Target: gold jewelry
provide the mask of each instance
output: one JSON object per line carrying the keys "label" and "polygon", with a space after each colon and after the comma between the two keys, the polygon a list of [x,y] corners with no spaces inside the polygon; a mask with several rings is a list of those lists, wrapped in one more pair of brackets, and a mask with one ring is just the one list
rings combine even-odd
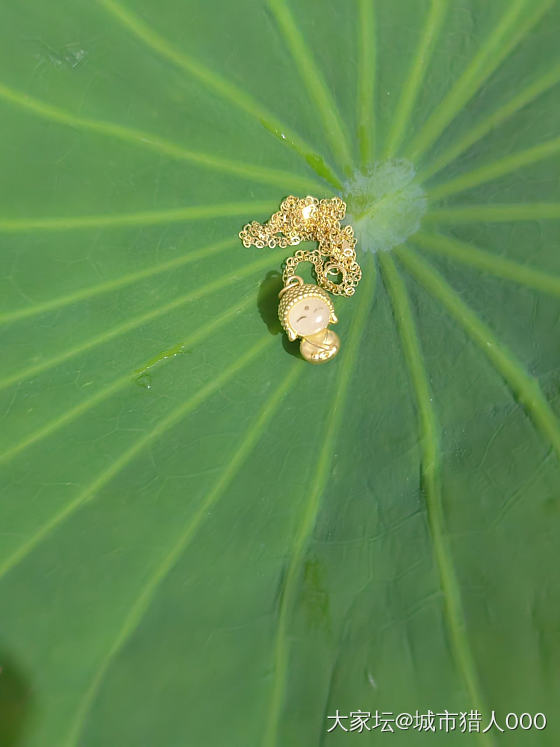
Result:
{"label": "gold jewelry", "polygon": [[[286,259],[282,277],[284,286],[279,294],[280,300],[278,314],[281,323],[291,341],[301,337],[300,350],[304,358],[312,363],[321,363],[335,356],[340,348],[339,338],[327,325],[338,321],[332,301],[327,291],[336,295],[352,296],[362,275],[355,253],[356,240],[351,225],[341,226],[346,210],[346,203],[338,197],[319,200],[311,196],[300,198],[289,195],[281,204],[280,209],[264,224],[254,221],[245,225],[239,236],[245,247],[271,248],[293,246],[303,241],[314,240],[318,242],[318,248],[312,251],[297,250],[294,254]],[[312,262],[318,285],[304,283],[303,279],[294,273],[300,262]]]}

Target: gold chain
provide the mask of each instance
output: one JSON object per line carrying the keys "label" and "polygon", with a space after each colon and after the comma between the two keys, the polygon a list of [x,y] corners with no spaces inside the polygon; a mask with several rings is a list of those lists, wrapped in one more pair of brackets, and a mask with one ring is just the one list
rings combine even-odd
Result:
{"label": "gold chain", "polygon": [[333,294],[352,296],[362,276],[361,268],[357,261],[355,250],[356,240],[351,225],[341,226],[340,221],[345,217],[346,203],[339,197],[319,200],[311,195],[301,199],[290,194],[281,204],[280,210],[274,213],[266,223],[262,224],[256,221],[246,224],[239,235],[245,247],[269,248],[294,246],[303,241],[314,240],[318,242],[318,248],[312,251],[299,250],[286,259],[283,280],[285,285],[295,274],[296,268],[302,262],[309,262],[313,264],[318,284]]}

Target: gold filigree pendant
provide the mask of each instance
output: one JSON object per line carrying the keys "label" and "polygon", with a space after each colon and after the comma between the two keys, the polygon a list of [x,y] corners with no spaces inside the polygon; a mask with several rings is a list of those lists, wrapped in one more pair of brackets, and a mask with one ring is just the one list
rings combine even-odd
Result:
{"label": "gold filigree pendant", "polygon": [[340,346],[339,336],[332,330],[328,329],[328,325],[338,322],[333,303],[328,293],[318,286],[313,284],[306,284],[300,276],[295,275],[289,277],[279,295],[280,300],[278,314],[281,323],[291,342],[301,337],[300,350],[303,357],[314,365],[331,359],[338,353]]}
{"label": "gold filigree pendant", "polygon": [[[340,348],[339,336],[327,326],[338,322],[333,303],[329,294],[352,296],[361,277],[361,269],[357,261],[355,250],[356,240],[351,226],[341,226],[340,221],[345,216],[346,204],[338,197],[319,200],[311,196],[300,199],[291,195],[282,202],[280,210],[272,215],[268,222],[264,224],[254,221],[246,225],[239,235],[245,247],[254,246],[259,248],[296,245],[303,241],[315,240],[319,243],[317,249],[312,251],[299,250],[285,260],[283,275],[284,286],[279,294],[280,301],[278,312],[280,321],[290,340],[300,339],[300,351],[303,358],[313,364],[325,362],[336,356]],[[294,271],[301,262],[310,262],[313,266],[318,284],[307,283]]]}

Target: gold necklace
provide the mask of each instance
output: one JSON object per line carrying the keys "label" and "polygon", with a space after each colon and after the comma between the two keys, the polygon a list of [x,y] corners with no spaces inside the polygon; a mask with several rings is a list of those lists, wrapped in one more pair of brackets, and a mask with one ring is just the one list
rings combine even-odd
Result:
{"label": "gold necklace", "polygon": [[[316,240],[319,246],[313,251],[298,250],[286,259],[282,277],[284,285],[279,294],[280,301],[278,312],[280,321],[291,341],[301,337],[300,349],[302,356],[311,363],[320,363],[335,357],[341,344],[337,334],[327,326],[338,321],[329,292],[335,295],[353,296],[362,274],[355,252],[356,239],[351,226],[341,226],[340,222],[345,216],[346,204],[340,197],[319,200],[311,196],[300,198],[290,195],[281,204],[280,209],[264,224],[254,221],[245,225],[239,235],[245,247],[269,248],[294,246],[304,241]],[[310,262],[313,266],[318,285],[305,283],[295,272],[300,262]]]}

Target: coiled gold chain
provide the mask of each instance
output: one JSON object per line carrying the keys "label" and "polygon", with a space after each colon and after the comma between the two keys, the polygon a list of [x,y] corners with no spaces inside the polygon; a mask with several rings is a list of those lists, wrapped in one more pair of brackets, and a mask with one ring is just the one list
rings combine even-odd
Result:
{"label": "coiled gold chain", "polygon": [[341,226],[340,221],[345,217],[346,203],[339,197],[320,200],[311,196],[300,198],[291,195],[284,199],[279,210],[264,224],[254,221],[245,225],[239,235],[245,247],[269,248],[294,246],[304,241],[318,241],[318,248],[312,251],[299,250],[285,260],[283,275],[284,284],[295,275],[296,268],[302,262],[309,262],[313,264],[318,284],[333,294],[352,296],[362,276],[361,268],[357,261],[355,252],[356,240],[351,225]]}

